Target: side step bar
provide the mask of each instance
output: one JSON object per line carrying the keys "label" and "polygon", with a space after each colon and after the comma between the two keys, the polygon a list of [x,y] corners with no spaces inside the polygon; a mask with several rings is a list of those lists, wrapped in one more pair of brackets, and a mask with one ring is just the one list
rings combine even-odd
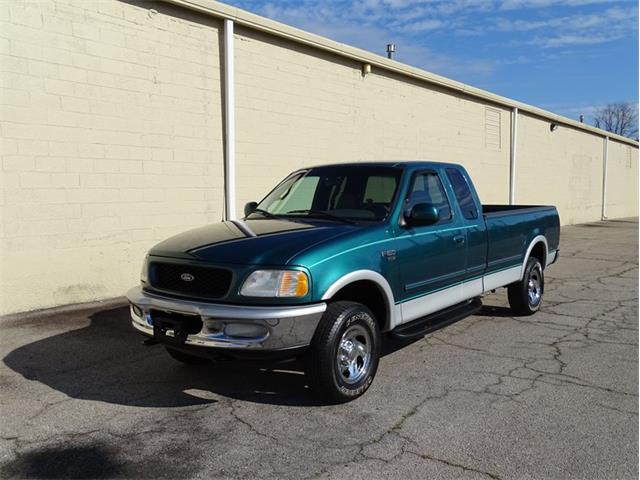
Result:
{"label": "side step bar", "polygon": [[451,324],[463,319],[479,311],[482,307],[482,303],[479,297],[450,307],[443,310],[417,319],[397,327],[389,333],[391,336],[399,339],[409,339],[423,336]]}

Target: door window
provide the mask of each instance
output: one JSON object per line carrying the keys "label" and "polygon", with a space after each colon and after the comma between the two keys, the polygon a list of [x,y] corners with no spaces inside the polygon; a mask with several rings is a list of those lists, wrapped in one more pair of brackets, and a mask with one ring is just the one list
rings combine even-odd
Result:
{"label": "door window", "polygon": [[439,210],[440,221],[451,219],[451,208],[442,184],[437,174],[433,172],[418,173],[414,178],[410,191],[410,195],[407,201],[407,207],[410,209],[415,205],[419,203],[429,203],[435,206]]}

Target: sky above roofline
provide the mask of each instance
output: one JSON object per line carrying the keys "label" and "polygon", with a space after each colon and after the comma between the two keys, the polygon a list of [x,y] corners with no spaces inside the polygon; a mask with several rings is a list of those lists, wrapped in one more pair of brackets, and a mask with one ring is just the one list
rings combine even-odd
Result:
{"label": "sky above roofline", "polygon": [[623,101],[638,103],[638,2],[631,0],[357,0],[352,2],[340,0],[224,0],[229,4],[331,39],[384,55],[386,43],[396,43],[396,60],[575,119],[582,113],[589,124],[594,111],[607,103]]}

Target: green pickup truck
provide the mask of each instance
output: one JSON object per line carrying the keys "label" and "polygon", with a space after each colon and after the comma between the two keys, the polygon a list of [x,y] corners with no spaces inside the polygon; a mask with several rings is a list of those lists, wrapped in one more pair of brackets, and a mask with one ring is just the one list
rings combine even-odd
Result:
{"label": "green pickup truck", "polygon": [[146,344],[162,343],[173,358],[184,363],[199,364],[221,357],[236,358],[303,357],[309,384],[315,392],[333,401],[348,401],[366,392],[377,371],[383,337],[416,338],[478,311],[483,294],[507,286],[509,303],[515,315],[531,315],[540,308],[544,287],[544,269],[557,260],[559,251],[559,218],[555,206],[482,205],[465,168],[455,164],[427,162],[380,162],[330,165],[301,169],[288,176],[260,202],[246,204],[244,219],[226,221],[188,231],[161,242],[150,250],[142,268],[141,285],[128,291],[133,327],[148,337]]}

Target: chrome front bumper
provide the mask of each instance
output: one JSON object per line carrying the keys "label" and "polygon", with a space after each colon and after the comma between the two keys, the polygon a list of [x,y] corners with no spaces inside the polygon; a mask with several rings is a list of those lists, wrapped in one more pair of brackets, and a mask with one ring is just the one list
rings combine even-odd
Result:
{"label": "chrome front bumper", "polygon": [[279,350],[305,346],[309,344],[317,326],[326,308],[326,303],[298,306],[276,306],[272,307],[224,305],[169,298],[145,292],[138,286],[129,290],[126,295],[131,304],[130,308],[133,326],[142,333],[149,336],[155,336],[151,310],[197,316],[202,320],[202,329],[199,333],[187,335],[184,344],[196,347],[239,349]]}

